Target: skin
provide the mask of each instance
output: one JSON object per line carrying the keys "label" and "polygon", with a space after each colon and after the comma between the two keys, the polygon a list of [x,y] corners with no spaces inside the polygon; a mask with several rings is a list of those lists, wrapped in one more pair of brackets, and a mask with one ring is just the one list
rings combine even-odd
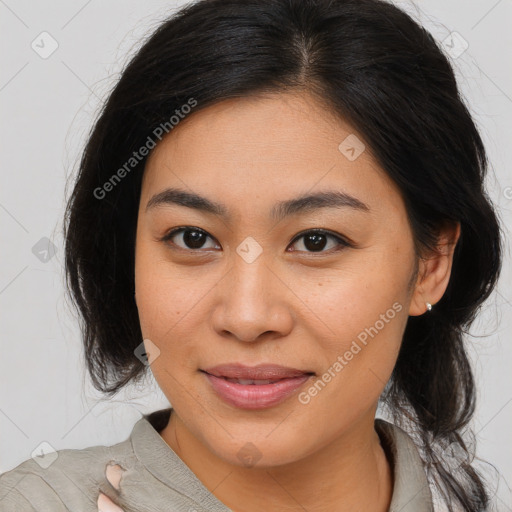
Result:
{"label": "skin", "polygon": [[[392,497],[393,471],[373,426],[378,400],[394,368],[408,316],[426,314],[426,302],[438,303],[448,285],[454,249],[460,233],[458,224],[441,230],[438,251],[417,257],[406,210],[398,188],[378,165],[368,148],[351,162],[337,147],[351,133],[364,142],[364,136],[335,116],[313,96],[302,91],[261,95],[227,100],[189,115],[154,148],[145,167],[138,218],[135,267],[136,297],[142,333],[161,352],[150,365],[156,381],[173,406],[172,418],[160,435],[214,495],[235,512],[258,512],[272,504],[272,511],[387,511]],[[217,396],[199,369],[236,361],[251,365],[268,362],[315,372],[318,379],[367,327],[373,326],[397,302],[402,308],[308,404],[299,403],[297,393],[275,407],[246,411],[227,404]],[[268,218],[274,203],[321,191],[343,191],[369,206],[369,212],[350,208],[324,208],[288,217],[278,222]],[[146,209],[149,199],[169,187],[180,188],[226,205],[230,219],[172,204]],[[206,231],[202,248],[188,249],[182,232],[167,241],[161,240],[172,228],[187,226]],[[323,228],[342,239],[347,238],[354,246],[343,246],[330,235],[316,252],[299,232]],[[248,236],[256,239],[263,252],[250,264],[235,251]],[[252,467],[245,466],[237,453],[250,441],[261,456]]]}

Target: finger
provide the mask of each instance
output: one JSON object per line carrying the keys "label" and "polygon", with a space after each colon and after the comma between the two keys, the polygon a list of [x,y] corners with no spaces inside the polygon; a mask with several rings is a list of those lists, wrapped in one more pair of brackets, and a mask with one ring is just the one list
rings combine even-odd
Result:
{"label": "finger", "polygon": [[100,492],[97,502],[98,508],[98,512],[124,512],[124,510],[114,503],[104,494]]}

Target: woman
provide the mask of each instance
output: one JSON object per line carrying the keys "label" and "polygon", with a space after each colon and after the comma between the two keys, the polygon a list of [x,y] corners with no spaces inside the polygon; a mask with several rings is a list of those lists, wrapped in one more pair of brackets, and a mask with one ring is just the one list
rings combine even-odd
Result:
{"label": "woman", "polygon": [[[87,143],[66,217],[66,267],[69,286],[82,317],[88,368],[96,387],[109,395],[144,376],[149,367],[173,407],[142,417],[128,439],[113,446],[61,451],[49,466],[30,459],[0,477],[2,511],[62,510],[199,511],[314,510],[432,512],[436,495],[448,510],[488,510],[489,494],[461,434],[474,414],[475,385],[462,337],[497,281],[501,262],[500,226],[483,186],[487,157],[479,134],[459,94],[451,66],[429,33],[398,8],[378,0],[203,0],[185,7],[158,28],[128,65],[107,101]],[[389,411],[393,423],[375,417],[379,404]]]}

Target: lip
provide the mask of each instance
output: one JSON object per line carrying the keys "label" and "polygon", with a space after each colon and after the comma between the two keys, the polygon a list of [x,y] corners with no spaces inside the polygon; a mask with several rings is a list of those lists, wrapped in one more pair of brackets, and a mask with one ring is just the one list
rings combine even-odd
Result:
{"label": "lip", "polygon": [[314,372],[272,364],[262,364],[255,366],[248,366],[238,363],[232,363],[219,365],[201,370],[213,376],[239,379],[272,380],[300,377],[307,374],[311,375]]}
{"label": "lip", "polygon": [[[249,367],[238,364],[230,364],[217,366],[206,370],[201,370],[207,380],[219,397],[229,404],[239,408],[251,410],[269,408],[284,401],[315,374],[294,368],[288,368],[276,365],[259,365],[255,367]],[[226,380],[226,378],[262,380],[277,380],[276,382],[267,384],[240,384]]]}

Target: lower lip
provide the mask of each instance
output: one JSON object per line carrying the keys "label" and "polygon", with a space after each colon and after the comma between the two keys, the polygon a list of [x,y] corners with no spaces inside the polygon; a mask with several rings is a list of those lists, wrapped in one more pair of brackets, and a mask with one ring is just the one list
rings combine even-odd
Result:
{"label": "lower lip", "polygon": [[307,381],[312,376],[308,374],[298,377],[283,379],[272,384],[258,385],[244,385],[228,381],[221,377],[217,377],[207,373],[203,372],[218,395],[230,404],[236,407],[246,409],[261,409],[270,407],[282,402],[286,399]]}

